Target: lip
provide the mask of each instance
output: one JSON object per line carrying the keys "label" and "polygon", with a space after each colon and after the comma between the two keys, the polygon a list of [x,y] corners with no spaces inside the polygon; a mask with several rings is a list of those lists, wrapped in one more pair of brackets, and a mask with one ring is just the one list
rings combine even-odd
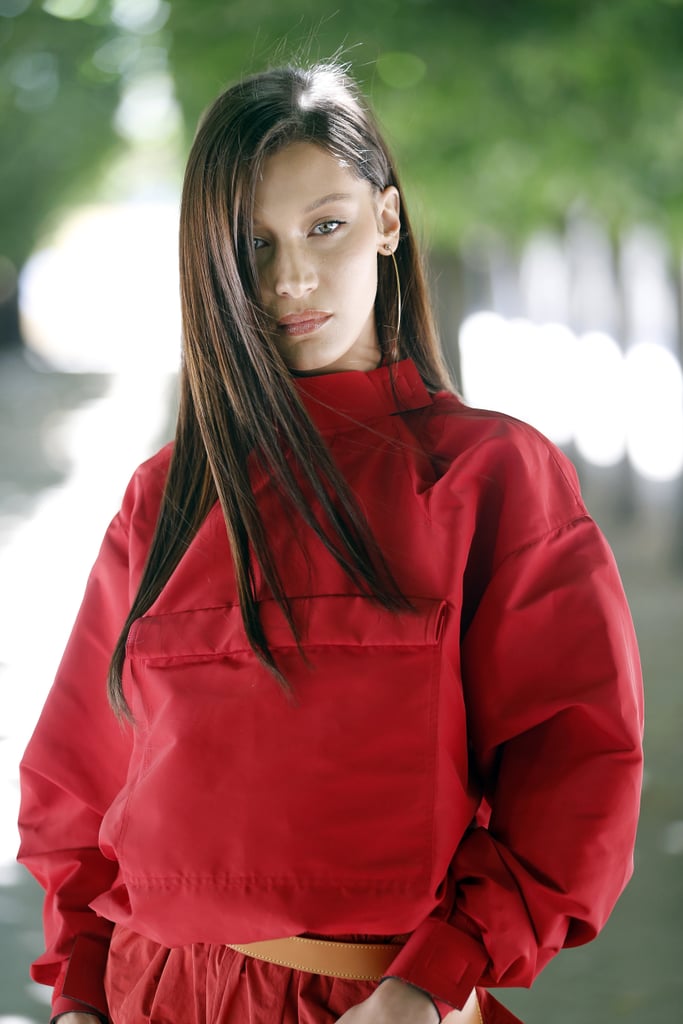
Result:
{"label": "lip", "polygon": [[332,314],[324,311],[316,310],[306,310],[300,313],[294,313],[284,316],[277,321],[277,326],[281,331],[289,336],[296,336],[312,333],[321,327],[331,318]]}

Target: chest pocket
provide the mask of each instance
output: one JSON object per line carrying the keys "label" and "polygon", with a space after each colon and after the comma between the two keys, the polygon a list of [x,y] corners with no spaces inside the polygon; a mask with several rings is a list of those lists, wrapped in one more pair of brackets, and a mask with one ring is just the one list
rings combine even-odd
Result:
{"label": "chest pocket", "polygon": [[216,877],[230,879],[294,877],[302,885],[332,878],[351,886],[375,879],[385,886],[412,884],[429,876],[433,825],[438,696],[446,602],[414,598],[415,613],[394,614],[359,595],[328,595],[293,600],[293,613],[302,633],[300,652],[275,602],[263,602],[260,608],[265,632],[278,665],[293,689],[289,697],[248,647],[238,607],[203,609],[142,618],[132,628],[127,649],[133,711],[139,721],[137,763],[125,805],[125,847],[117,852],[129,871]]}

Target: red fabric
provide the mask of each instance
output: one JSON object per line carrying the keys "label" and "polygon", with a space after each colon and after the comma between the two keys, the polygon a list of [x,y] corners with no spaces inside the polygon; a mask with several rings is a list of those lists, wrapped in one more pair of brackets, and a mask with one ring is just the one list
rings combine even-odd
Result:
{"label": "red fabric", "polygon": [[[314,975],[247,957],[221,944],[198,944],[172,949],[166,948],[121,926],[114,929],[105,986],[113,1024],[175,1024],[181,1006],[183,1024],[332,1024],[351,1007],[367,999],[376,986],[374,982],[352,981]],[[483,1024],[519,1024],[518,1019],[486,992],[480,989],[478,996]]]}
{"label": "red fabric", "polygon": [[[641,773],[641,681],[631,620],[611,553],[581,502],[573,467],[534,429],[503,415],[467,409],[452,395],[429,396],[410,360],[397,367],[300,379],[301,396],[358,499],[415,614],[392,615],[360,594],[310,529],[290,530],[271,479],[255,462],[251,467],[255,492],[302,636],[303,660],[276,606],[257,577],[265,632],[296,697],[288,700],[245,643],[222,513],[214,508],[152,609],[131,629],[124,683],[138,723],[135,731],[118,725],[108,708],[104,683],[109,657],[138,581],[153,529],[169,457],[168,448],[140,467],[105,538],[59,672],[22,764],[21,858],[46,887],[46,949],[32,973],[62,996],[62,966],[79,934],[106,944],[114,920],[165,946],[249,941],[292,934],[413,933],[391,970],[451,1006],[462,1006],[472,986],[528,985],[560,947],[585,942],[598,933],[631,872]],[[87,986],[102,984],[94,958]]]}
{"label": "red fabric", "polygon": [[199,944],[171,949],[139,936],[125,928],[117,927],[114,932],[110,961],[105,984],[113,1024],[171,1023],[180,1020],[185,1024],[333,1024],[347,1009],[369,996],[376,983],[327,978],[297,971],[244,956],[221,944]]}

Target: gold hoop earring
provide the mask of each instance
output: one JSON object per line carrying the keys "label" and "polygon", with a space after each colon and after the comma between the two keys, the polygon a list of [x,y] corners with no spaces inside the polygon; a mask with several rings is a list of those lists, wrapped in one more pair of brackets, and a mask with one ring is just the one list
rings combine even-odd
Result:
{"label": "gold hoop earring", "polygon": [[399,338],[402,310],[402,292],[399,271],[394,251],[389,243],[384,243],[383,248],[387,255],[391,255],[393,264],[396,284],[397,302],[397,316],[395,334],[392,345],[392,355],[395,362],[399,357]]}
{"label": "gold hoop earring", "polygon": [[396,282],[397,298],[397,312],[396,335],[396,344],[398,347],[398,338],[400,329],[402,310],[402,296],[399,272],[396,258],[394,252],[391,250],[391,256],[393,264]]}

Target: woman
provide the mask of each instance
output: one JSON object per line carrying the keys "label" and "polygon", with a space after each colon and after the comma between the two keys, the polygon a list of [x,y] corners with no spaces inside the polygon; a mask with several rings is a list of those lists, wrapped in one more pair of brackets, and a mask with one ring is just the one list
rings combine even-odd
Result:
{"label": "woman", "polygon": [[378,130],[340,68],[270,70],[227,90],[204,116],[189,158],[182,199],[180,246],[184,347],[177,439],[137,470],[105,538],[60,670],[22,764],[21,859],[46,887],[46,953],[32,966],[34,979],[54,986],[53,1014],[67,1024],[91,1024],[93,1015],[125,1022],[337,1021],[364,1024],[516,1020],[486,992],[488,986],[528,985],[558,949],[594,938],[630,875],[640,780],[641,692],[632,625],[612,556],[581,502],[573,469],[558,451],[529,426],[499,414],[469,409],[455,396],[439,352],[420,264],[398,179]]}

